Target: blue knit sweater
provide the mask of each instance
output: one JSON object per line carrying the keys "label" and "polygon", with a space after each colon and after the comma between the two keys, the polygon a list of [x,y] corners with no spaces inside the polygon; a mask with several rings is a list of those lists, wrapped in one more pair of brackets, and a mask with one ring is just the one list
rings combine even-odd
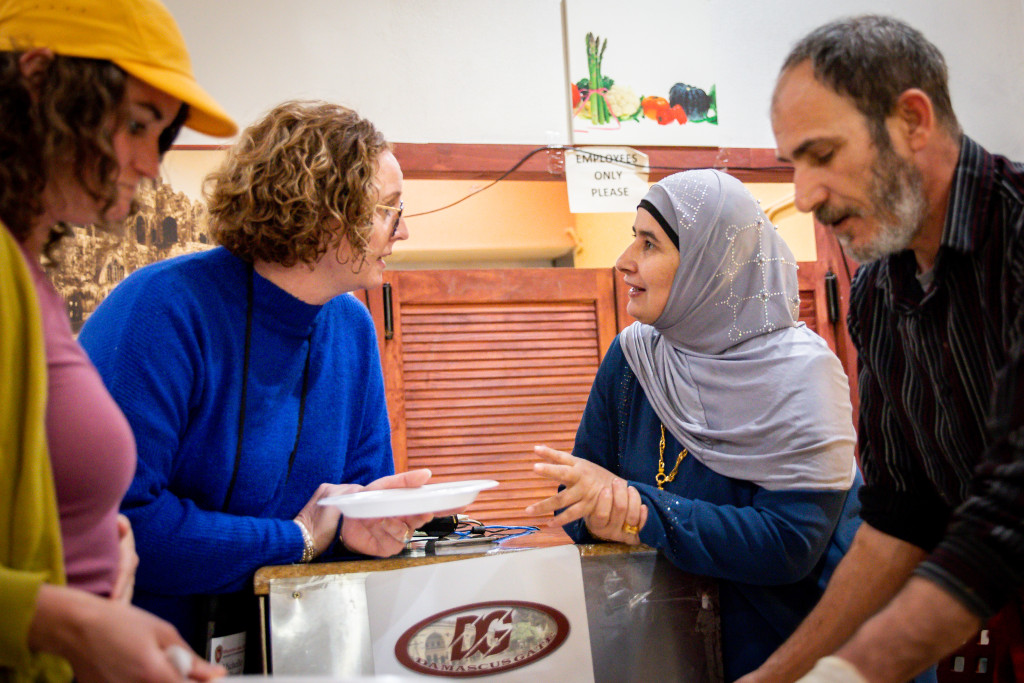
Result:
{"label": "blue knit sweater", "polygon": [[[364,484],[393,472],[390,434],[374,324],[364,306],[351,295],[341,295],[321,307],[301,302],[259,275],[253,274],[253,313],[244,415],[244,435],[236,483],[227,512],[222,511],[235,463],[242,390],[248,283],[252,268],[222,248],[153,264],[132,274],[107,297],[83,327],[80,339],[132,426],[138,446],[138,469],[121,508],[132,522],[139,559],[135,602],[174,623],[184,634],[194,631],[194,603],[184,596],[229,592],[246,587],[259,566],[298,562],[304,549],[301,533],[292,520],[322,482]],[[289,456],[296,444],[304,370],[308,351],[309,365],[301,433],[289,475]]]}
{"label": "blue knit sweater", "polygon": [[[853,491],[768,491],[753,484],[719,475],[691,456],[683,458],[676,476],[661,492],[654,483],[658,468],[660,421],[626,361],[616,337],[599,369],[577,434],[573,454],[596,463],[628,480],[638,491],[649,512],[639,540],[663,553],[672,563],[687,573],[718,578],[725,680],[733,680],[756,668],[785,640],[816,603],[859,525],[856,490],[862,482],[858,473]],[[670,472],[682,447],[666,430],[665,471]],[[567,531],[578,543],[593,541],[582,520],[566,526]]]}

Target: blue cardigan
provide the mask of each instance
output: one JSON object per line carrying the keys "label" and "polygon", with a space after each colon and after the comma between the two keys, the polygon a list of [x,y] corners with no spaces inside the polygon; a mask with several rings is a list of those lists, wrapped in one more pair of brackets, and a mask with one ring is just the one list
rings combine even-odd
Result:
{"label": "blue cardigan", "polygon": [[[389,425],[375,331],[367,309],[351,295],[340,295],[323,306],[308,305],[253,273],[253,313],[242,450],[236,485],[227,512],[222,512],[236,457],[246,329],[247,288],[252,268],[221,247],[203,253],[179,257],[140,269],[117,287],[87,321],[79,338],[132,426],[138,446],[138,469],[121,508],[132,522],[139,559],[135,603],[173,622],[185,635],[195,631],[194,603],[185,596],[231,592],[247,586],[258,567],[299,561],[303,550],[302,534],[292,520],[322,482],[364,484],[393,472]],[[290,474],[288,460],[296,441],[307,352],[309,364],[301,433]]]}
{"label": "blue cardigan", "polygon": [[[573,454],[594,462],[628,480],[638,491],[649,512],[639,540],[657,549],[685,573],[719,578],[723,663],[726,680],[733,680],[756,668],[788,637],[819,599],[836,565],[850,545],[859,523],[856,491],[862,481],[858,473],[852,491],[768,491],[753,484],[719,475],[691,456],[683,459],[675,478],[661,492],[654,483],[658,468],[660,421],[628,365],[616,337],[599,369],[577,434]],[[670,472],[682,447],[666,430],[665,471]],[[578,542],[593,541],[582,520],[566,525],[567,532]]]}

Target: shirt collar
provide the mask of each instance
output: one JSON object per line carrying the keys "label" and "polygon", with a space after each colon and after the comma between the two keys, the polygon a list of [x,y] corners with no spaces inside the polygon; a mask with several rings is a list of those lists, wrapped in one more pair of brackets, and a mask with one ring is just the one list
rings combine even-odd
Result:
{"label": "shirt collar", "polygon": [[958,162],[955,169],[950,191],[940,249],[945,246],[963,252],[973,252],[978,238],[976,227],[977,222],[972,220],[979,210],[979,197],[986,196],[986,189],[992,182],[989,170],[993,164],[991,156],[976,142],[965,135],[962,138]]}
{"label": "shirt collar", "polygon": [[[936,285],[941,282],[943,255],[951,250],[967,254],[974,250],[977,242],[977,222],[971,220],[978,208],[977,204],[991,180],[987,170],[992,164],[991,156],[981,146],[966,135],[962,135],[959,156],[952,180],[939,252],[936,259]],[[922,291],[917,279],[917,264],[911,250],[905,250],[877,260],[878,273],[877,285],[891,296],[898,306],[902,303],[912,307],[921,301]]]}
{"label": "shirt collar", "polygon": [[253,267],[223,247],[219,247],[219,251],[230,265],[233,275],[230,286],[236,289],[234,295],[238,297],[239,306],[249,307],[247,292],[249,278],[253,277],[253,294],[252,307],[254,318],[259,324],[288,336],[305,338],[310,335],[319,313],[324,306],[306,303],[298,299],[255,271]]}

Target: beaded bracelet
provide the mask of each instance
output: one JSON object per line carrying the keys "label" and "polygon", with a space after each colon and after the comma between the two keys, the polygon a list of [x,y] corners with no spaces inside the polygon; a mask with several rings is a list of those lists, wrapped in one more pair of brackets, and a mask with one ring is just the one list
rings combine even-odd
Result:
{"label": "beaded bracelet", "polygon": [[305,564],[313,560],[316,554],[316,548],[311,533],[302,522],[296,519],[295,522],[299,527],[303,538],[304,546],[303,553],[300,562]]}

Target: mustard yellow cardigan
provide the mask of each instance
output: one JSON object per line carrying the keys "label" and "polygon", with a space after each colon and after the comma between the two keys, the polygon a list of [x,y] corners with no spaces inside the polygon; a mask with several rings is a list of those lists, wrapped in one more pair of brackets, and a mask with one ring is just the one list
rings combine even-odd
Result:
{"label": "mustard yellow cardigan", "polygon": [[0,613],[3,623],[0,633],[0,681],[70,681],[72,672],[66,661],[53,655],[30,652],[27,646],[28,627],[34,613],[38,591],[43,582],[61,585],[65,582],[57,503],[45,433],[46,385],[46,359],[38,300],[31,277],[21,252],[9,231],[0,223]]}

